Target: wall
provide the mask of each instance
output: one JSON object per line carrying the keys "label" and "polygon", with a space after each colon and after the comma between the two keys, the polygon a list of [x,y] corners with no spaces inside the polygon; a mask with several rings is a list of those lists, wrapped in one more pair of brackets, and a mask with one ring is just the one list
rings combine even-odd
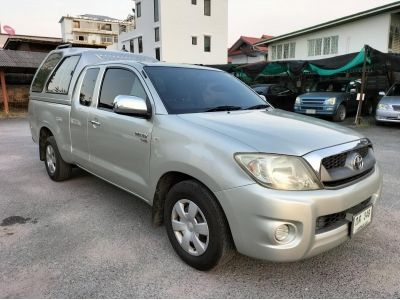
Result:
{"label": "wall", "polygon": [[[155,57],[155,48],[161,47],[161,60],[171,63],[209,64],[227,64],[228,26],[228,0],[211,0],[211,16],[204,16],[204,0],[197,0],[197,5],[192,5],[190,0],[159,0],[160,6],[160,22],[154,23],[154,0],[142,0],[137,2],[141,3],[142,16],[136,19],[136,30],[126,33],[121,33],[119,37],[119,48],[125,47],[129,52],[129,40],[142,36],[143,40],[144,55]],[[211,53],[204,52],[204,35],[208,35],[212,37],[211,46]],[[160,25],[160,42],[155,44],[154,33],[154,28]],[[197,36],[197,45],[192,45],[192,36]],[[137,40],[135,40],[135,53],[138,53],[138,49]]]}
{"label": "wall", "polygon": [[[359,52],[363,47],[366,44],[382,52],[388,52],[389,33],[390,25],[390,13],[385,13],[334,27],[321,30],[294,38],[274,42],[268,45],[269,47],[283,43],[296,42],[295,60],[307,60],[327,58],[350,53]],[[313,56],[308,56],[308,46],[307,41],[310,39],[327,37],[339,35],[339,46],[337,54]],[[271,59],[271,55],[269,55],[269,60]]]}
{"label": "wall", "polygon": [[262,61],[265,61],[265,54],[259,54],[255,57],[251,57],[246,55],[237,55],[231,56],[232,61],[230,62],[233,64],[247,64],[254,63]]}
{"label": "wall", "polygon": [[[197,0],[197,5],[192,5],[190,0],[179,1],[173,0],[163,0],[161,3],[162,13],[161,20],[163,31],[163,54],[166,61],[175,63],[214,64],[223,64],[227,63],[228,27],[228,0],[211,0],[211,16],[204,16],[204,0]],[[204,38],[205,34],[211,36],[211,52],[204,52]],[[191,36],[197,36],[198,42],[196,46],[192,46]]]}

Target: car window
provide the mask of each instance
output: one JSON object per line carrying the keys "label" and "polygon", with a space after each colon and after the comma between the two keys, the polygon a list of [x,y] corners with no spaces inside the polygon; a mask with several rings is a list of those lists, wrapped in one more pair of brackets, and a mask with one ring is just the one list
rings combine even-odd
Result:
{"label": "car window", "polygon": [[68,94],[69,87],[71,82],[72,76],[80,58],[80,56],[71,56],[65,58],[50,78],[47,88],[47,92],[51,93],[62,94]]}
{"label": "car window", "polygon": [[400,84],[396,84],[388,91],[387,96],[400,96]]}
{"label": "car window", "polygon": [[289,93],[291,91],[287,88],[282,86],[277,85],[270,87],[270,94],[273,95],[280,95]]}
{"label": "car window", "polygon": [[143,99],[147,99],[146,93],[139,79],[136,74],[131,71],[125,69],[115,68],[109,68],[106,72],[104,77],[100,94],[99,105],[97,105],[101,108],[105,108],[112,109],[115,98],[120,95],[134,96],[139,97]]}
{"label": "car window", "polygon": [[177,67],[155,66],[146,66],[145,70],[157,91],[169,114],[181,114],[205,112],[219,108],[228,110],[233,109],[244,109],[260,105],[268,105],[249,87],[232,76],[225,72],[215,70]]}
{"label": "car window", "polygon": [[92,69],[88,69],[86,73],[82,84],[79,98],[80,102],[81,105],[88,106],[92,103],[94,92],[95,87],[97,79],[99,72],[100,68],[96,68]]}
{"label": "car window", "polygon": [[62,54],[60,53],[54,53],[49,56],[40,69],[37,73],[32,85],[32,91],[35,92],[42,92],[48,78],[51,73],[60,61],[62,58]]}
{"label": "car window", "polygon": [[334,81],[322,81],[324,82],[320,82],[316,83],[312,89],[312,92],[345,92],[347,88],[348,82]]}

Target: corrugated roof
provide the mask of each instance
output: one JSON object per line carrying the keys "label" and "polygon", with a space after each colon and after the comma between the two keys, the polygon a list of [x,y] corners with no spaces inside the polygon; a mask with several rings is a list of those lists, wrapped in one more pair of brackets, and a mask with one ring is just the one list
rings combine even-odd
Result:
{"label": "corrugated roof", "polygon": [[47,53],[35,52],[22,51],[8,50],[0,50],[0,68],[8,68],[19,69],[17,68],[26,69],[37,69],[40,65],[47,55]]}

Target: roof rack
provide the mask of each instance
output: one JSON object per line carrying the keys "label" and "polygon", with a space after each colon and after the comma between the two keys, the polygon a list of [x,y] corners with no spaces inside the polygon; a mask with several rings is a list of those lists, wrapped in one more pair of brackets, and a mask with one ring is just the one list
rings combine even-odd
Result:
{"label": "roof rack", "polygon": [[57,49],[59,49],[72,48],[72,44],[70,43],[66,43],[68,44],[64,44],[57,46],[56,50]]}

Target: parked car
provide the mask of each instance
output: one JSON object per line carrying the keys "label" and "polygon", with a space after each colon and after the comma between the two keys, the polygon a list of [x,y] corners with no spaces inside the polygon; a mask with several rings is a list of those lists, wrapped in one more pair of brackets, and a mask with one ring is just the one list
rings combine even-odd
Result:
{"label": "parked car", "polygon": [[380,197],[382,181],[380,168],[375,160],[373,147],[368,139],[355,132],[328,122],[274,109],[250,88],[236,78],[222,71],[198,66],[165,64],[139,55],[112,51],[65,48],[50,53],[35,75],[30,91],[29,118],[33,140],[38,144],[39,156],[44,163],[49,177],[56,182],[70,178],[73,166],[77,166],[123,189],[152,206],[153,224],[158,225],[164,223],[170,241],[177,254],[189,265],[200,270],[207,270],[228,259],[235,249],[242,254],[265,260],[285,262],[307,258],[328,250],[350,239],[371,223],[374,207]]}
{"label": "parked car", "polygon": [[378,105],[375,118],[378,125],[384,123],[400,123],[400,83],[395,83],[389,90],[386,94],[383,91],[382,94],[383,98],[380,101]]}
{"label": "parked car", "polygon": [[[356,112],[358,107],[357,94],[360,93],[361,87],[361,80],[342,79],[340,80],[327,80],[316,83],[309,93],[301,95],[296,99],[294,109],[295,112],[303,114],[321,116],[330,116],[334,121],[339,122],[344,121],[348,113]],[[373,101],[367,95],[367,99],[364,104],[364,108],[363,112],[370,115],[373,111]]]}
{"label": "parked car", "polygon": [[293,111],[294,104],[297,96],[295,92],[288,88],[277,84],[259,84],[251,86],[259,95],[265,96],[269,103],[273,105],[276,109],[277,108],[289,111]]}

